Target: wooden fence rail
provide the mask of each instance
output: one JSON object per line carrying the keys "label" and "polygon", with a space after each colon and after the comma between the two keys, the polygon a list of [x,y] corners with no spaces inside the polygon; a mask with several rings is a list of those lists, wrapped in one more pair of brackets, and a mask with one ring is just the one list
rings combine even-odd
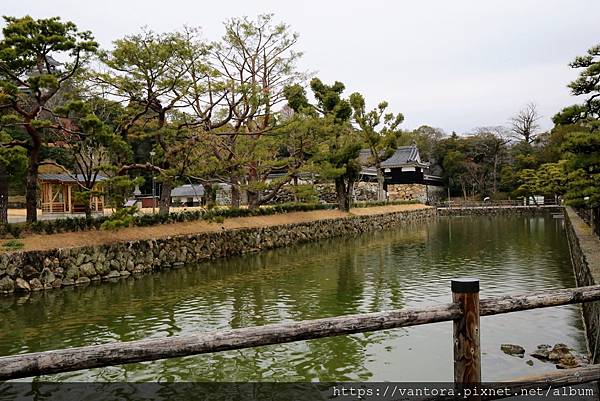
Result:
{"label": "wooden fence rail", "polygon": [[[477,344],[479,333],[479,314],[475,317],[472,310],[465,313],[465,300],[458,294],[462,292],[473,293],[473,285],[460,280],[453,280],[453,290],[455,302],[422,308],[396,310],[276,324],[214,332],[202,332],[191,335],[104,344],[10,356],[0,357],[0,380],[4,380],[123,364],[209,353],[343,335],[455,320],[455,334],[462,333],[469,341],[463,341],[464,348],[455,349],[455,353],[474,352],[474,358],[480,358],[478,349],[470,351],[474,330],[477,330]],[[485,316],[531,309],[596,301],[600,300],[600,285],[536,293],[527,295],[492,298],[477,302],[480,315]],[[470,375],[468,380],[478,380],[477,374]],[[467,318],[471,320],[467,326]]]}
{"label": "wooden fence rail", "polygon": [[460,208],[483,207],[522,207],[529,206],[527,207],[546,206],[560,206],[556,201],[548,199],[537,204],[533,202],[527,203],[522,200],[498,200],[480,201],[462,200],[442,201],[435,203],[435,206],[443,208]]}
{"label": "wooden fence rail", "polygon": [[[584,383],[588,383],[600,380],[600,370],[597,365],[583,366],[585,367],[558,370],[537,375],[524,376],[504,382],[496,383],[490,382],[486,383],[480,387],[475,385],[471,390],[470,396],[464,393],[462,396],[433,396],[429,398],[423,398],[419,401],[455,401],[459,399],[479,400],[483,401],[510,398],[517,396],[522,401],[522,394],[533,400],[544,398],[551,400],[564,399],[559,396],[554,396],[553,392],[560,388],[568,386],[578,386]],[[585,388],[587,397],[580,397],[574,398],[574,394],[568,397],[576,400],[591,400],[593,395],[598,393],[589,394],[589,388]]]}

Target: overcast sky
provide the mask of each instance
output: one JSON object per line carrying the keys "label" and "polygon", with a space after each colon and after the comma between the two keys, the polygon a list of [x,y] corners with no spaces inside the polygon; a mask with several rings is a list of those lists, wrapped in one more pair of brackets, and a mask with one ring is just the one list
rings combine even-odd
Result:
{"label": "overcast sky", "polygon": [[301,35],[296,49],[305,52],[300,67],[315,72],[325,82],[339,80],[346,84],[347,93],[358,91],[364,94],[370,107],[382,100],[388,100],[391,111],[403,113],[406,118],[404,128],[415,128],[424,124],[463,134],[478,126],[507,124],[508,118],[529,102],[535,102],[543,117],[543,128],[551,127],[550,117],[563,107],[575,102],[566,85],[578,74],[567,65],[576,55],[583,55],[588,48],[600,42],[600,0],[482,0],[394,1],[370,0],[269,1],[233,0],[220,1],[146,0],[105,0],[99,1],[69,0],[4,0],[2,6],[3,15],[22,16],[28,14],[35,18],[57,16],[74,22],[82,29],[91,30],[104,48],[110,48],[113,40],[136,32],[145,25],[157,31],[175,30],[184,25],[201,26],[207,39],[216,40],[223,34],[222,21],[233,16],[254,16],[261,13],[274,13],[277,20],[285,22]]}

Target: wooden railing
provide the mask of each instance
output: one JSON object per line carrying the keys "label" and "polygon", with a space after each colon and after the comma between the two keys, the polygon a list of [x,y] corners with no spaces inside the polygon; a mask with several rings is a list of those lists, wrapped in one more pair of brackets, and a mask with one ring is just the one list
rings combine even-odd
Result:
{"label": "wooden railing", "polygon": [[41,206],[42,213],[65,213],[65,205],[62,203],[42,203]]}
{"label": "wooden railing", "polygon": [[575,209],[576,213],[583,219],[588,226],[590,226],[597,236],[600,237],[600,206],[589,208],[579,208]]}
{"label": "wooden railing", "polygon": [[[85,205],[80,203],[75,203],[70,206],[70,210],[67,209],[67,204],[54,202],[53,203],[43,202],[41,206],[42,213],[54,213],[58,214],[67,213],[85,213]],[[93,199],[90,203],[90,209],[93,213],[97,212],[101,212],[104,207],[103,202],[100,198],[97,202]]]}
{"label": "wooden railing", "polygon": [[[0,357],[0,380],[5,380],[108,366],[210,353],[343,335],[413,326],[453,320],[454,352],[454,379],[457,386],[481,382],[481,356],[479,342],[479,317],[547,307],[600,301],[600,285],[535,293],[517,296],[506,296],[479,300],[479,281],[475,279],[455,279],[451,284],[453,302],[424,308],[393,310],[380,312],[350,315],[213,332],[201,332],[191,335],[113,343]],[[600,380],[600,370],[593,366],[567,370],[535,377],[537,381],[550,380],[555,384],[562,380],[567,383]]]}
{"label": "wooden railing", "polygon": [[523,200],[503,200],[477,201],[453,200],[451,201],[442,201],[435,204],[435,206],[440,207],[454,207],[458,208],[463,207],[506,207],[527,206],[531,207],[540,206],[559,206],[554,200],[546,200],[542,203],[536,204],[532,202],[528,204],[524,204]]}

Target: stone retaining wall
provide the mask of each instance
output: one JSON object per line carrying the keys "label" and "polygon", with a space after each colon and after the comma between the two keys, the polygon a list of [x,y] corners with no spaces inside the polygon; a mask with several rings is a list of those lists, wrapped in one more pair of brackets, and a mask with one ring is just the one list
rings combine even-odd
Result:
{"label": "stone retaining wall", "polygon": [[562,206],[552,206],[492,206],[470,207],[448,207],[438,208],[437,211],[438,215],[443,216],[462,216],[485,215],[535,215],[545,213],[562,213]]}
{"label": "stone retaining wall", "polygon": [[65,286],[86,284],[92,281],[109,280],[169,268],[174,268],[215,258],[242,254],[345,235],[356,235],[364,232],[387,229],[409,221],[429,219],[436,215],[435,207],[400,212],[366,216],[356,216],[258,228],[249,228],[202,233],[147,240],[141,240],[88,247],[57,249],[42,251],[25,251],[0,254],[0,293],[25,292],[58,288]]}
{"label": "stone retaining wall", "polygon": [[[600,239],[594,235],[592,230],[577,214],[570,206],[565,209],[565,223],[573,267],[578,286],[583,286],[596,285],[600,284]],[[588,343],[588,347],[591,356],[590,361],[593,363],[600,363],[600,302],[582,304],[582,308],[586,330]]]}

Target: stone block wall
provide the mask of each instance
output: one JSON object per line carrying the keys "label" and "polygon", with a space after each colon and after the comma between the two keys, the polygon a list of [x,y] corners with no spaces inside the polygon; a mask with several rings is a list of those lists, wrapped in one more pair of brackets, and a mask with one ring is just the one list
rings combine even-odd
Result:
{"label": "stone block wall", "polygon": [[355,184],[354,189],[354,199],[359,202],[370,201],[377,201],[378,183],[376,182],[370,182],[360,181]]}
{"label": "stone block wall", "polygon": [[0,254],[0,294],[46,290],[65,286],[86,284],[92,281],[110,280],[163,269],[174,268],[211,259],[253,252],[339,236],[360,234],[366,232],[388,229],[408,222],[428,219],[437,215],[434,207],[415,210],[367,216],[350,216],[341,218],[257,228],[247,228],[169,237],[149,240],[141,240],[87,247],[56,249],[44,251],[19,251]]}
{"label": "stone block wall", "polygon": [[423,203],[427,202],[427,190],[426,185],[422,184],[392,184],[387,186],[388,196],[389,201],[410,200],[417,200]]}
{"label": "stone block wall", "polygon": [[387,186],[388,198],[390,201],[405,200],[415,200],[423,203],[439,201],[445,197],[445,188],[440,186],[436,186],[421,184],[391,184]]}
{"label": "stone block wall", "polygon": [[[571,207],[565,207],[565,223],[573,267],[578,286],[600,285],[600,240],[593,232],[589,225],[584,222]],[[600,302],[582,304],[582,308],[588,343],[588,348],[591,356],[590,361],[595,364],[600,363]]]}

